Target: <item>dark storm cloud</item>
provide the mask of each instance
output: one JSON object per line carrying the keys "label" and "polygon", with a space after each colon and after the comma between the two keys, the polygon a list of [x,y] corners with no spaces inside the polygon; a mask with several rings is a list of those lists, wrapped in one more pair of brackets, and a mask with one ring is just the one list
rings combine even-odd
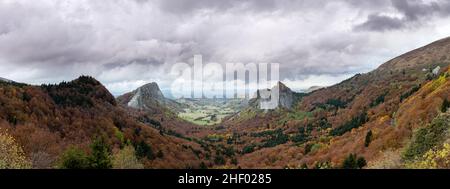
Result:
{"label": "dark storm cloud", "polygon": [[358,30],[379,31],[384,31],[389,30],[400,29],[404,27],[405,26],[405,22],[403,19],[397,18],[376,14],[372,14],[368,16],[368,20],[364,23],[360,25],[359,25],[354,29]]}
{"label": "dark storm cloud", "polygon": [[421,0],[392,0],[392,3],[395,8],[404,15],[406,20],[409,21],[415,21],[423,17],[425,17],[433,14],[437,12],[441,11],[441,7],[445,7],[448,3],[445,1],[440,4],[436,2],[426,3]]}
{"label": "dark storm cloud", "polygon": [[379,31],[394,30],[399,29],[403,29],[415,24],[420,24],[431,17],[436,16],[447,17],[450,13],[450,1],[443,1],[427,2],[420,0],[391,0],[391,4],[394,9],[401,15],[399,16],[393,16],[383,15],[384,12],[379,12],[368,15],[367,21],[355,27],[356,30]]}

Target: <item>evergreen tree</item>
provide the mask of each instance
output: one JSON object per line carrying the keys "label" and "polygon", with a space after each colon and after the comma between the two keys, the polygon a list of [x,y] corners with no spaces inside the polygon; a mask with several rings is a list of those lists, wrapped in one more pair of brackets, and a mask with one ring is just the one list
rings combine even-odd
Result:
{"label": "evergreen tree", "polygon": [[309,151],[310,153],[314,144],[310,143],[309,143],[305,145],[304,148],[304,153],[305,155],[309,153]]}
{"label": "evergreen tree", "polygon": [[362,169],[365,165],[366,167],[367,163],[364,157],[357,157],[357,155],[355,154],[350,154],[343,162],[341,166],[342,169]]}
{"label": "evergreen tree", "polygon": [[227,162],[224,161],[226,161],[224,157],[221,155],[217,155],[214,160],[214,163],[217,165],[223,165]]}
{"label": "evergreen tree", "polygon": [[148,144],[143,141],[140,141],[136,146],[136,155],[140,158],[146,157],[146,158],[150,160],[154,160],[156,158],[154,153],[152,149]]}
{"label": "evergreen tree", "polygon": [[447,110],[450,106],[450,102],[446,99],[445,98],[441,106],[441,112],[447,112]]}
{"label": "evergreen tree", "polygon": [[238,163],[238,161],[236,157],[234,157],[231,159],[231,163],[234,165],[237,165]]}
{"label": "evergreen tree", "polygon": [[340,136],[353,129],[361,126],[367,122],[368,121],[368,117],[366,112],[363,113],[355,117],[348,122],[341,126],[332,130],[330,134],[333,136]]}
{"label": "evergreen tree", "polygon": [[341,168],[346,169],[353,169],[355,168],[356,160],[356,155],[354,154],[350,154],[343,162]]}
{"label": "evergreen tree", "polygon": [[365,140],[365,144],[364,142],[365,147],[368,147],[372,140],[372,137],[373,135],[371,130],[370,129],[366,135]]}
{"label": "evergreen tree", "polygon": [[156,155],[156,157],[161,158],[165,157],[164,156],[163,152],[160,150],[159,150]]}
{"label": "evergreen tree", "polygon": [[91,154],[89,157],[90,164],[90,168],[97,169],[107,169],[112,168],[112,162],[110,156],[111,150],[110,152],[110,147],[105,141],[103,137],[102,137],[95,139],[91,145]]}
{"label": "evergreen tree", "polygon": [[365,165],[366,167],[367,163],[364,157],[360,157],[357,159],[356,166],[357,168],[362,169]]}
{"label": "evergreen tree", "polygon": [[200,169],[207,169],[207,165],[202,161],[200,164]]}

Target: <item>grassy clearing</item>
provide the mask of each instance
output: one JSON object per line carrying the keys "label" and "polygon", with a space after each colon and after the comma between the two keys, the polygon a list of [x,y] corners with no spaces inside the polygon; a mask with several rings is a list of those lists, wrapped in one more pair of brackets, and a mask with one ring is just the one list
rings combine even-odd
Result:
{"label": "grassy clearing", "polygon": [[234,113],[235,111],[230,108],[222,107],[217,107],[209,105],[205,105],[207,106],[196,106],[193,108],[185,109],[185,112],[182,112],[178,114],[179,117],[194,124],[208,126],[219,124],[226,117]]}

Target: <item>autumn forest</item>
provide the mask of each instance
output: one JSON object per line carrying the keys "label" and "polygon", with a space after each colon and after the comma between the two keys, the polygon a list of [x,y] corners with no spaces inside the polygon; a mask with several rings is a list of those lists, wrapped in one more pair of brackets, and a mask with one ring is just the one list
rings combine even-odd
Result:
{"label": "autumn forest", "polygon": [[[239,111],[225,114],[218,123],[203,125],[184,119],[178,115],[191,107],[207,107],[196,103],[207,103],[194,101],[189,105],[164,97],[156,84],[145,85],[132,92],[115,97],[96,78],[84,76],[57,84],[32,85],[8,80],[0,81],[0,169],[140,169],[144,168],[159,169],[171,168],[184,169],[207,169],[211,168],[226,169],[268,168],[285,169],[341,169],[450,168],[450,145],[449,141],[450,117],[448,110],[450,106],[450,39],[446,38],[402,55],[387,62],[371,72],[356,75],[338,84],[307,92],[294,92],[280,82],[282,99],[289,103],[269,111],[263,111],[257,107],[258,97],[251,99],[243,105],[239,101],[225,105]],[[218,121],[216,114],[210,118]],[[139,103],[130,103],[134,100]]]}

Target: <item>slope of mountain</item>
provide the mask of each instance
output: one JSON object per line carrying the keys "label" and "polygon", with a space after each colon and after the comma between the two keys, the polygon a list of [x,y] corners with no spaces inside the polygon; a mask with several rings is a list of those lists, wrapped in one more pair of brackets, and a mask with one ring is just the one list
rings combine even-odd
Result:
{"label": "slope of mountain", "polygon": [[136,121],[122,108],[116,105],[116,101],[106,88],[98,81],[90,77],[83,76],[75,80],[55,85],[32,86],[28,85],[17,85],[13,83],[6,83],[0,84],[0,128],[7,130],[24,149],[26,158],[30,160],[34,168],[51,168],[58,165],[61,155],[68,149],[72,147],[79,148],[87,152],[91,143],[95,138],[103,137],[113,153],[125,145],[132,145],[136,150],[136,155],[146,168],[176,168],[199,167],[204,155],[203,151],[199,144],[181,138],[168,135],[154,128]]}
{"label": "slope of mountain", "polygon": [[[244,114],[248,119],[240,118],[240,122],[227,122],[230,133],[234,133],[244,145],[238,146],[245,154],[238,158],[239,166],[244,168],[269,167],[279,168],[286,167],[338,167],[346,157],[352,154],[365,158],[369,165],[378,164],[387,160],[396,161],[398,166],[402,167],[402,152],[411,141],[414,131],[428,125],[438,114],[439,107],[445,98],[449,98],[449,89],[444,87],[448,77],[442,75],[450,63],[450,38],[446,38],[393,59],[382,65],[374,71],[364,74],[359,74],[334,86],[323,88],[303,96],[291,111],[282,111],[265,114],[258,114],[250,113]],[[431,90],[426,88],[439,89],[429,93],[418,96],[422,90]],[[420,102],[419,98],[428,99],[424,103]]]}

